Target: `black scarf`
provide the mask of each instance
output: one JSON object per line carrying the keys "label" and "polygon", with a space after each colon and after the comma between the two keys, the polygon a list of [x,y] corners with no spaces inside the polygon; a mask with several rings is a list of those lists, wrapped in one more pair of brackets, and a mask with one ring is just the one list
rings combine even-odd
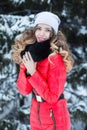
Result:
{"label": "black scarf", "polygon": [[29,51],[32,57],[35,62],[40,61],[46,58],[46,56],[47,58],[51,51],[50,48],[50,40],[45,40],[47,41],[39,42],[35,42],[34,44],[30,44],[26,46],[24,50],[20,53],[20,54],[23,59],[23,55],[26,53],[24,52],[28,52]]}

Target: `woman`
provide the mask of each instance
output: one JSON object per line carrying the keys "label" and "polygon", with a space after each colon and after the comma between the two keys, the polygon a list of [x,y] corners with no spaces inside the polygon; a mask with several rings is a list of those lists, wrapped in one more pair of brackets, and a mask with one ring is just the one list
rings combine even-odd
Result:
{"label": "woman", "polygon": [[31,130],[70,130],[70,118],[69,113],[67,107],[67,102],[65,98],[64,97],[64,87],[66,80],[66,74],[72,70],[73,64],[74,62],[70,51],[65,37],[61,31],[59,31],[60,20],[58,16],[50,12],[41,12],[36,15],[34,25],[34,29],[29,29],[24,32],[20,38],[16,40],[16,44],[13,47],[13,53],[12,57],[14,61],[20,65],[20,71],[18,76],[17,83],[18,89],[21,94],[26,95],[32,92],[33,97],[32,100],[30,115],[30,120]]}

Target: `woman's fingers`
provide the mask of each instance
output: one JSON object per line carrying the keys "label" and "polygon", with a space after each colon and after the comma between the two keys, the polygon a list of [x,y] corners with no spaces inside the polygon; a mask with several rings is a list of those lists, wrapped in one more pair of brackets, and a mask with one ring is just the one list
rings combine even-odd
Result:
{"label": "woman's fingers", "polygon": [[28,56],[30,59],[31,60],[33,60],[31,55],[30,52],[27,52]]}
{"label": "woman's fingers", "polygon": [[25,61],[33,60],[31,55],[30,52],[26,52],[24,56],[23,57]]}
{"label": "woman's fingers", "polygon": [[27,52],[26,52],[24,56],[23,54],[23,60],[26,62],[30,60],[30,58]]}
{"label": "woman's fingers", "polygon": [[30,52],[26,52],[26,57],[29,61],[31,59],[29,53]]}

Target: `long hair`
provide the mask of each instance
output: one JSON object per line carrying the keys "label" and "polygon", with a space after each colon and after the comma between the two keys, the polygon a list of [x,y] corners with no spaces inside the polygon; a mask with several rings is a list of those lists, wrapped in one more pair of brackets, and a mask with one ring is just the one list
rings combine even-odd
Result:
{"label": "long hair", "polygon": [[74,60],[72,56],[72,54],[70,50],[69,45],[67,42],[67,40],[65,36],[62,32],[63,31],[58,31],[57,35],[54,35],[54,36],[51,42],[52,44],[51,43],[51,48],[53,52],[53,54],[56,53],[58,53],[62,55],[64,63],[65,63],[66,67],[66,71],[69,72],[72,70],[74,64]]}
{"label": "long hair", "polygon": [[[74,61],[72,57],[72,55],[70,51],[69,46],[67,43],[66,36],[65,38],[64,34],[60,31],[59,30],[57,35],[55,35],[54,30],[51,34],[51,44],[50,42],[51,46],[52,53],[53,55],[56,51],[56,53],[60,53],[62,55],[64,62],[66,66],[66,71],[69,72],[71,71],[74,63]],[[16,38],[15,41],[15,45],[12,46],[12,59],[15,63],[20,64],[22,63],[22,58],[21,60],[20,52],[24,50],[26,46],[26,45],[31,44],[32,44],[36,41],[35,34],[34,36],[36,29],[35,27],[34,29],[30,29],[26,30],[23,34],[21,34],[20,38]]]}
{"label": "long hair", "polygon": [[20,57],[20,52],[24,50],[26,46],[26,45],[31,44],[33,44],[36,40],[35,36],[34,35],[34,30],[33,29],[29,29],[27,30],[22,34],[19,35],[19,36],[15,38],[15,43],[16,44],[12,45],[12,61],[13,61],[18,64],[21,64],[22,62],[21,55]]}

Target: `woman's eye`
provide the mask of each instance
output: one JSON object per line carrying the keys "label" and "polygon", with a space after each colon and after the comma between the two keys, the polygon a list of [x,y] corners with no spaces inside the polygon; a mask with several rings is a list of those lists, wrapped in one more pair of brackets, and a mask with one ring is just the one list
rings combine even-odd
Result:
{"label": "woman's eye", "polygon": [[48,32],[51,32],[51,30],[49,29],[45,30]]}

